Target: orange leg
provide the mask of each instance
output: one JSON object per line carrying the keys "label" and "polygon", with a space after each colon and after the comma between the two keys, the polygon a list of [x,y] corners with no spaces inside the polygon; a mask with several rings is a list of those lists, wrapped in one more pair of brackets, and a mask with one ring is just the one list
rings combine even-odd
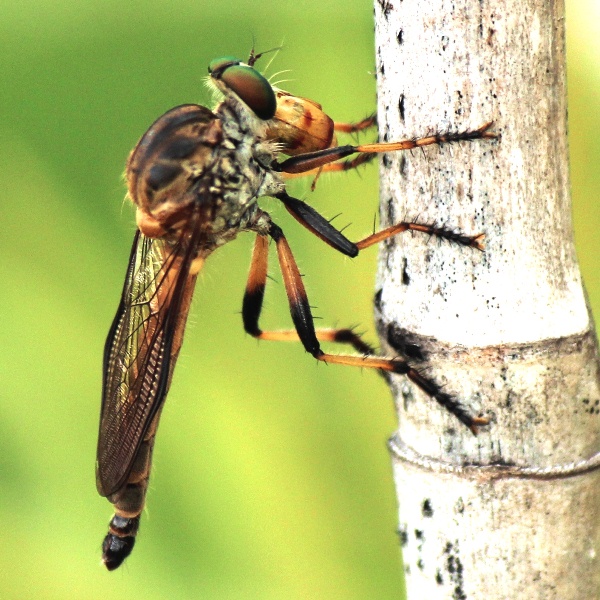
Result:
{"label": "orange leg", "polygon": [[322,173],[331,172],[341,172],[355,169],[364,164],[367,164],[375,158],[376,154],[375,152],[357,154],[359,155],[354,158],[344,161],[336,162],[332,162],[319,167],[314,168],[307,171],[290,173],[286,172],[283,173],[285,180],[301,177],[310,176],[315,176],[315,181],[311,187],[311,191],[314,191],[316,181]]}
{"label": "orange leg", "polygon": [[[285,179],[308,176],[315,176],[311,185],[311,191],[315,190],[317,182],[322,173],[346,171],[358,168],[358,167],[371,161],[376,155],[376,153],[361,153],[356,157],[346,161],[329,163],[320,167],[301,173],[284,173]],[[372,115],[356,123],[334,122],[334,131],[350,134],[357,133],[369,129],[377,124],[376,115]],[[332,143],[333,147],[337,147],[337,142],[334,136]]]}
{"label": "orange leg", "polygon": [[335,249],[348,256],[355,257],[359,251],[383,240],[408,230],[421,232],[465,246],[473,247],[483,251],[483,234],[468,236],[450,229],[429,224],[423,224],[415,222],[402,222],[375,233],[355,243],[351,241],[331,225],[332,224],[309,205],[298,199],[289,196],[285,191],[276,196],[296,220],[314,234]]}
{"label": "orange leg", "polygon": [[334,130],[339,132],[346,133],[350,134],[359,132],[370,128],[376,125],[377,123],[376,115],[374,114],[356,123],[334,122]]}
{"label": "orange leg", "polygon": [[[281,229],[273,223],[269,232],[276,244],[279,261],[295,330],[277,331],[262,331],[258,325],[266,282],[268,254],[268,244],[266,236],[259,234],[256,240],[242,311],[245,330],[258,339],[281,341],[301,341],[306,350],[318,360],[323,362],[377,369],[393,373],[404,374],[422,390],[453,414],[476,435],[478,426],[488,424],[488,419],[471,415],[458,400],[442,390],[435,382],[426,378],[404,360],[374,356],[371,348],[361,340],[359,336],[347,329],[327,329],[315,330],[312,314],[301,276],[291,250]],[[323,353],[319,341],[328,341],[349,343],[364,356]],[[367,247],[375,242],[365,238],[362,247]],[[399,232],[388,231],[386,238]]]}
{"label": "orange leg", "polygon": [[[308,176],[315,176],[311,186],[311,192],[316,188],[316,183],[321,174],[325,172],[337,172],[351,170],[369,162],[375,157],[376,153],[361,153],[356,157],[347,161],[330,163],[308,171],[300,173],[284,173],[285,179]],[[356,123],[334,122],[334,131],[349,134],[357,133],[369,129],[377,124],[376,115],[372,115]],[[337,146],[335,136],[332,145]]]}
{"label": "orange leg", "polygon": [[[417,139],[409,139],[396,142],[389,142],[355,145],[344,145],[294,156],[273,166],[279,171],[289,174],[298,174],[313,171],[355,153],[368,154],[401,151],[429,145],[489,138],[492,139],[498,137],[489,131],[493,123],[489,122],[478,129],[455,133],[437,134]],[[344,170],[343,166],[340,170]]]}

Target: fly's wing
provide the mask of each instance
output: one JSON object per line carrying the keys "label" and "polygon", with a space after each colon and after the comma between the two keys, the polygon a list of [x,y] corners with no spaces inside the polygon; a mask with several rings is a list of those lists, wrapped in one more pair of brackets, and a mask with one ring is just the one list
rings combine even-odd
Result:
{"label": "fly's wing", "polygon": [[97,488],[101,495],[108,496],[121,488],[126,481],[143,438],[164,400],[183,334],[183,329],[196,276],[189,273],[196,247],[191,235],[182,235],[179,243],[171,245],[163,240],[148,238],[138,231],[135,236],[120,304],[105,345],[103,372],[103,393],[97,454]]}

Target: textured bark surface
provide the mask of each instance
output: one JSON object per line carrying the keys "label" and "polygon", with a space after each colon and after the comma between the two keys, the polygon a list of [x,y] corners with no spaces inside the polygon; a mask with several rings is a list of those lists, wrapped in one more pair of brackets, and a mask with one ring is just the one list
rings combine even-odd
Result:
{"label": "textured bark surface", "polygon": [[391,141],[440,131],[473,129],[492,119],[501,140],[472,142],[385,156],[381,167],[382,226],[407,218],[453,226],[466,234],[486,233],[486,250],[484,254],[408,234],[385,242],[381,251],[375,311],[383,347],[391,356],[416,343],[426,355],[427,374],[492,422],[476,437],[402,377],[392,378],[400,427],[391,445],[400,507],[400,526],[409,598],[492,598],[594,599],[600,591],[600,474],[594,467],[600,447],[600,393],[597,345],[574,251],[569,193],[563,1],[503,0],[492,3],[467,0],[416,2],[378,0],[375,4],[379,126],[382,138]]}

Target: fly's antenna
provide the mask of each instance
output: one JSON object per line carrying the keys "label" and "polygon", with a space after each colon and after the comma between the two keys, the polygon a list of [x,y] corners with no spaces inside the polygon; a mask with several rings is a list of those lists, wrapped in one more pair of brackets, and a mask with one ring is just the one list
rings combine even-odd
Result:
{"label": "fly's antenna", "polygon": [[[260,58],[266,54],[273,52],[277,52],[281,50],[283,46],[281,45],[270,49],[261,53],[255,54],[254,47],[254,42],[251,50],[250,55],[248,59],[248,65],[252,67]],[[269,67],[274,59],[276,55],[276,53],[267,64],[264,70],[266,71]]]}
{"label": "fly's antenna", "polygon": [[281,44],[277,47],[267,52],[271,52],[273,51],[275,52],[268,62],[266,66],[265,65],[264,74],[268,70],[280,51],[283,49],[284,40],[282,38],[282,40]]}

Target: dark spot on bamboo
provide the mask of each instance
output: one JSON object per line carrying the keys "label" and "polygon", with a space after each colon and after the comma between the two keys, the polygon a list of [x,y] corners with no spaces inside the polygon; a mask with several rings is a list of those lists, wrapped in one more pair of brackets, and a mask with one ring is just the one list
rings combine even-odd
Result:
{"label": "dark spot on bamboo", "polygon": [[430,499],[427,499],[423,501],[422,508],[422,513],[423,517],[428,518],[434,517],[433,516],[434,512],[431,503]]}
{"label": "dark spot on bamboo", "polygon": [[410,283],[410,277],[408,273],[407,267],[408,265],[406,257],[403,258],[402,279],[402,284],[405,285],[409,285]]}
{"label": "dark spot on bamboo", "polygon": [[464,569],[459,554],[458,543],[453,544],[449,541],[445,547],[444,552],[447,556],[446,563],[446,570],[449,574],[450,580],[454,585],[452,598],[455,600],[468,600],[464,588],[464,577],[463,573]]}
{"label": "dark spot on bamboo", "polygon": [[393,7],[392,3],[388,0],[378,0],[378,3],[386,19],[387,19]]}
{"label": "dark spot on bamboo", "polygon": [[375,309],[379,312],[381,312],[382,306],[382,289],[378,289],[374,296],[374,305]]}
{"label": "dark spot on bamboo", "polygon": [[406,525],[400,525],[397,531],[401,546],[404,547],[408,544],[408,533]]}
{"label": "dark spot on bamboo", "polygon": [[399,172],[402,177],[406,177],[407,171],[407,160],[404,154],[400,157],[399,166]]}

